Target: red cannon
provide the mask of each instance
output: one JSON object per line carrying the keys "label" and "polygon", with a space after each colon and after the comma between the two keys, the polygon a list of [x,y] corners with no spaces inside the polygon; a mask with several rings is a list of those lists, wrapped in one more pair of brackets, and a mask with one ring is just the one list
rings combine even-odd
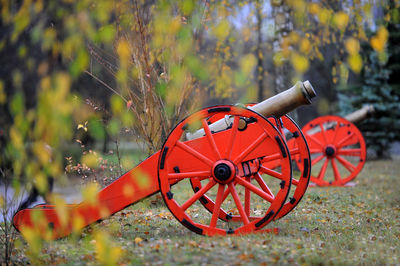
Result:
{"label": "red cannon", "polygon": [[[361,133],[354,124],[362,121],[374,112],[374,106],[370,105],[348,115],[344,118],[337,116],[325,116],[319,117],[307,123],[302,129],[304,133],[308,143],[312,157],[312,167],[313,169],[310,180],[318,186],[344,186],[358,175],[364,166],[366,158],[366,148],[364,139]],[[301,168],[302,164],[297,165]]]}
{"label": "red cannon", "polygon": [[[168,208],[178,221],[193,232],[204,235],[244,234],[259,231],[270,222],[287,214],[297,205],[307,188],[310,176],[310,155],[308,147],[299,127],[284,114],[303,104],[309,104],[315,93],[310,82],[297,82],[294,87],[260,103],[248,108],[226,105],[205,108],[187,117],[176,126],[169,135],[160,151],[151,156],[99,192],[94,199],[77,204],[62,206],[43,204],[18,211],[13,218],[14,227],[23,233],[34,230],[44,239],[54,239],[63,237],[101,219],[105,218],[151,195],[160,192]],[[292,158],[296,158],[296,162],[302,165],[302,173],[292,178]],[[268,166],[272,163],[278,163],[281,167],[274,169]],[[290,150],[286,144],[291,138],[293,144]],[[292,184],[297,188],[290,193]]]}

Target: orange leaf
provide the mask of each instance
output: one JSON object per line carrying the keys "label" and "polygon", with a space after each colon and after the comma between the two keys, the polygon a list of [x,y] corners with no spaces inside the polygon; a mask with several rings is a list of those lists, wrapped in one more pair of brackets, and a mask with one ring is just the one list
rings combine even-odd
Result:
{"label": "orange leaf", "polygon": [[127,109],[129,110],[131,108],[132,104],[132,100],[129,100],[126,104]]}

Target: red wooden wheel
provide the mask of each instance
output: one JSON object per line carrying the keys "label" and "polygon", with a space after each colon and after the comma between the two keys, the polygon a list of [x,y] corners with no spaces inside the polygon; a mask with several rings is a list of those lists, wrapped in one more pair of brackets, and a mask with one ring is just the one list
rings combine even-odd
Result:
{"label": "red wooden wheel", "polygon": [[[293,191],[282,209],[274,219],[275,220],[279,219],[286,215],[298,205],[308,187],[311,173],[311,158],[307,142],[301,130],[298,126],[289,116],[285,115],[280,120],[269,118],[281,131],[286,140],[292,160],[292,165],[300,164],[303,167],[293,170],[292,185],[295,189],[291,191]],[[272,158],[274,156],[266,156],[262,162],[263,167],[273,169],[281,165],[277,165],[278,160]]]}
{"label": "red wooden wheel", "polygon": [[364,166],[366,157],[366,148],[364,139],[361,133],[355,125],[343,118],[336,116],[322,116],[311,121],[303,127],[303,132],[307,140],[312,158],[312,171],[310,181],[320,186],[342,186],[354,179]]}
{"label": "red wooden wheel", "polygon": [[[281,209],[289,193],[291,182],[291,170],[290,155],[284,140],[278,130],[267,120],[260,115],[250,110],[239,107],[227,105],[203,109],[180,122],[171,133],[164,144],[160,154],[158,173],[161,192],[164,200],[169,209],[179,222],[191,230],[199,234],[210,235],[241,234],[259,230],[274,219]],[[271,154],[277,154],[281,166],[279,171],[272,171],[269,179],[259,177],[253,183],[251,176],[258,172],[260,158],[265,155],[266,150],[271,150]],[[210,117],[216,115],[228,116],[230,123],[229,128],[218,132],[212,132],[207,122]],[[185,136],[203,129],[202,137],[186,141]],[[213,208],[209,213],[200,203],[208,200],[213,201]],[[193,192],[190,182],[200,184]],[[223,215],[229,218],[225,221],[217,219]]]}
{"label": "red wooden wheel", "polygon": [[[292,185],[294,185],[295,189],[291,188],[290,196],[279,213],[275,216],[274,220],[282,218],[297,206],[307,189],[310,178],[311,171],[311,159],[307,143],[304,136],[296,123],[288,116],[284,116],[279,120],[272,117],[267,119],[277,127],[285,138],[286,139],[292,161],[292,166],[294,166],[298,163],[303,164],[303,167],[294,171],[292,178]],[[280,167],[280,158],[278,153],[274,153],[270,150],[265,150],[265,155],[260,159],[261,166],[258,172],[250,176],[251,180],[256,180],[261,174],[261,177],[267,175],[274,169]],[[207,210],[211,211],[214,209],[215,203],[205,195],[201,203],[205,206]],[[226,221],[228,217],[234,220],[239,219],[239,216],[235,215],[227,216],[226,212],[221,210],[219,218]],[[201,183],[197,179],[191,180],[193,190],[196,188],[201,188]],[[213,117],[208,120],[217,121],[215,117]],[[223,118],[223,115],[219,115],[218,118]]]}

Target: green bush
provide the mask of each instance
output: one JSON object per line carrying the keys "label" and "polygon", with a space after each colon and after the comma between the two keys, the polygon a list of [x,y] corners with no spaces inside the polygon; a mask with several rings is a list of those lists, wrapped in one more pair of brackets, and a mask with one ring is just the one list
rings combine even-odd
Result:
{"label": "green bush", "polygon": [[364,105],[371,104],[375,107],[375,114],[357,125],[364,135],[366,139],[367,147],[376,151],[378,157],[389,156],[388,151],[392,142],[400,140],[400,106],[399,101],[400,97],[399,80],[399,63],[400,52],[396,45],[399,40],[399,36],[400,32],[397,24],[392,23],[388,26],[389,32],[389,37],[386,53],[380,53],[371,49],[371,47],[367,45],[363,47],[363,56],[364,66],[361,75],[361,80],[360,84],[350,85],[342,89],[339,95],[339,106],[341,115],[345,115],[360,108]]}

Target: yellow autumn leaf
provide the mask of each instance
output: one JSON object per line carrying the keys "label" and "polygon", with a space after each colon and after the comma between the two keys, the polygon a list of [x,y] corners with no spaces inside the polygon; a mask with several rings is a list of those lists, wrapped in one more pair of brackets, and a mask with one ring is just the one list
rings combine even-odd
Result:
{"label": "yellow autumn leaf", "polygon": [[112,95],[111,100],[111,109],[114,115],[118,115],[122,113],[124,110],[124,103],[122,99],[117,95]]}
{"label": "yellow autumn leaf", "polygon": [[358,53],[360,49],[360,45],[358,40],[352,37],[351,37],[346,40],[345,45],[347,52],[351,55],[356,54]]}
{"label": "yellow autumn leaf", "polygon": [[146,172],[138,170],[137,172],[136,170],[135,181],[137,185],[138,185],[140,189],[148,189],[151,184],[150,181],[151,178],[149,176]]}
{"label": "yellow autumn leaf", "polygon": [[136,245],[137,244],[143,241],[143,239],[139,237],[136,237],[134,241],[135,241]]}
{"label": "yellow autumn leaf", "polygon": [[100,216],[103,217],[109,217],[107,216],[111,215],[111,213],[108,207],[103,205],[101,206],[100,207]]}
{"label": "yellow autumn leaf", "polygon": [[350,68],[353,72],[358,73],[361,71],[362,65],[362,60],[361,56],[357,53],[355,54],[353,54],[348,57],[348,63]]}
{"label": "yellow autumn leaf", "polygon": [[278,52],[274,54],[273,59],[274,65],[279,67],[280,66],[284,63],[284,57],[281,52]]}
{"label": "yellow autumn leaf", "polygon": [[97,183],[90,183],[90,184],[83,188],[82,193],[83,200],[88,203],[94,205],[97,203],[97,194],[99,190],[99,187]]}
{"label": "yellow autumn leaf", "polygon": [[321,24],[326,25],[329,21],[331,17],[331,13],[328,9],[324,8],[322,8],[318,14],[318,18]]}
{"label": "yellow autumn leaf", "polygon": [[111,258],[115,261],[117,262],[123,253],[123,252],[122,248],[118,247],[112,247],[110,253],[111,251]]}
{"label": "yellow autumn leaf", "polygon": [[253,71],[254,67],[256,64],[256,59],[254,55],[252,54],[248,54],[244,56],[243,56],[240,61],[240,65],[241,69],[242,70],[244,74],[248,75],[249,74]]}
{"label": "yellow autumn leaf", "polygon": [[386,41],[388,40],[389,34],[388,30],[384,27],[382,25],[379,29],[377,34],[379,37],[380,38]]}
{"label": "yellow autumn leaf", "polygon": [[171,35],[177,34],[179,30],[181,27],[181,21],[180,17],[176,17],[173,19],[171,19],[170,26],[169,24],[168,30]]}
{"label": "yellow autumn leaf", "polygon": [[378,52],[382,52],[387,42],[389,33],[385,27],[381,26],[378,31],[376,35],[371,38],[370,43],[374,50],[375,50]]}
{"label": "yellow autumn leaf", "polygon": [[311,50],[311,45],[310,41],[306,38],[303,38],[300,43],[300,51],[305,54],[308,54]]}
{"label": "yellow autumn leaf", "polygon": [[115,245],[107,234],[103,232],[96,232],[95,235],[95,241],[92,242],[95,244],[96,250],[96,257],[101,264],[104,265],[116,265],[120,258],[122,254],[122,250],[120,247],[116,247]]}
{"label": "yellow autumn leaf", "polygon": [[384,43],[382,42],[381,41],[378,37],[374,36],[373,38],[372,36],[370,43],[374,50],[376,50],[378,52],[382,52],[384,48]]}
{"label": "yellow autumn leaf", "polygon": [[42,172],[37,172],[34,178],[36,188],[38,189],[40,193],[46,193],[48,190],[48,182],[46,175]]}
{"label": "yellow autumn leaf", "polygon": [[0,196],[0,208],[2,209],[4,207],[5,203],[4,197],[1,195]]}
{"label": "yellow autumn leaf", "polygon": [[119,57],[121,66],[122,68],[118,71],[117,76],[118,80],[120,81],[125,80],[124,77],[122,77],[120,76],[124,76],[123,73],[126,77],[126,73],[125,71],[128,65],[128,63],[130,59],[131,53],[130,49],[129,44],[126,40],[121,39],[118,43],[117,48],[117,53]]}
{"label": "yellow autumn leaf", "polygon": [[15,126],[11,127],[9,132],[11,141],[11,144],[17,149],[23,149],[23,138],[20,132]]}
{"label": "yellow autumn leaf", "polygon": [[83,124],[78,124],[77,128],[78,130],[82,128],[86,133],[87,131],[87,125],[88,121],[84,121],[86,122]]}
{"label": "yellow autumn leaf", "polygon": [[127,198],[130,198],[134,196],[135,191],[134,186],[128,183],[129,184],[126,184],[123,188],[122,194]]}
{"label": "yellow autumn leaf", "polygon": [[309,62],[307,58],[299,54],[295,53],[293,53],[291,59],[292,64],[295,69],[297,72],[304,73],[309,67]]}
{"label": "yellow autumn leaf", "polygon": [[79,124],[77,127],[78,130],[82,128],[86,133],[87,131],[87,127],[83,126],[85,125]]}
{"label": "yellow autumn leaf", "polygon": [[58,195],[52,195],[51,200],[52,202],[55,206],[56,212],[60,220],[61,225],[63,226],[67,226],[68,222],[69,214],[65,200],[60,196]]}
{"label": "yellow autumn leaf", "polygon": [[229,34],[230,30],[230,26],[228,21],[226,20],[222,20],[213,30],[214,35],[221,41],[225,40],[226,38]]}
{"label": "yellow autumn leaf", "polygon": [[342,30],[343,30],[347,27],[349,20],[349,16],[344,12],[340,11],[334,15],[334,22],[337,27]]}
{"label": "yellow autumn leaf", "polygon": [[310,14],[315,15],[319,13],[320,9],[320,7],[318,3],[310,3],[308,6],[308,10]]}
{"label": "yellow autumn leaf", "polygon": [[80,232],[80,231],[84,226],[85,225],[84,218],[80,215],[78,214],[74,216],[72,222],[72,226],[73,232]]}
{"label": "yellow autumn leaf", "polygon": [[51,148],[48,147],[48,145],[41,141],[37,142],[36,141],[33,145],[33,152],[36,157],[40,159],[39,160],[42,165],[46,165],[50,163],[51,161]]}
{"label": "yellow autumn leaf", "polygon": [[25,226],[21,227],[21,233],[26,241],[29,245],[29,247],[30,251],[34,254],[38,254],[42,247],[43,242],[39,234],[39,231],[34,228],[28,227],[29,226]]}
{"label": "yellow autumn leaf", "polygon": [[129,58],[130,54],[130,50],[128,42],[125,40],[120,40],[117,47],[117,53],[121,59],[128,58]]}
{"label": "yellow autumn leaf", "polygon": [[83,155],[81,160],[83,164],[90,168],[94,168],[98,166],[98,158],[97,154],[92,153],[88,153]]}

